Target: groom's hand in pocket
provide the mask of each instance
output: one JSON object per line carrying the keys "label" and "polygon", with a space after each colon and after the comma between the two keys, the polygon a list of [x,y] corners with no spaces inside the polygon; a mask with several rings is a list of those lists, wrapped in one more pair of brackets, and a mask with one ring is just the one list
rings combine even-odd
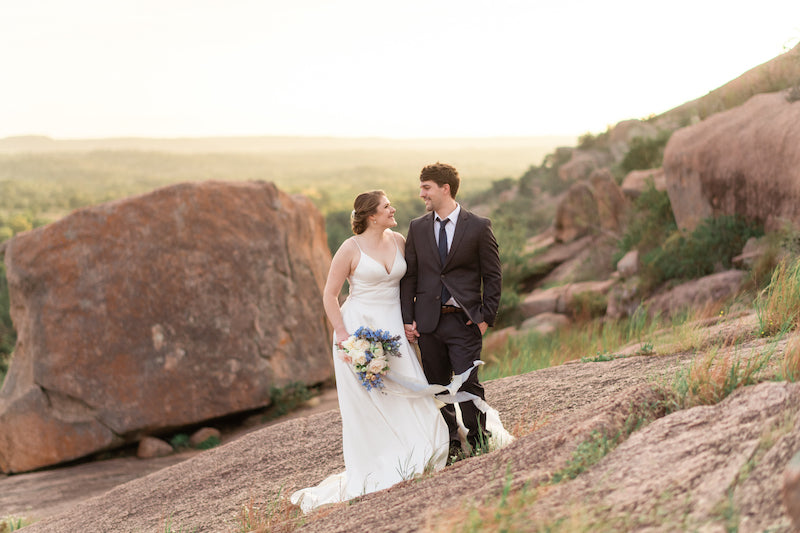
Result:
{"label": "groom's hand in pocket", "polygon": [[[486,321],[477,324],[481,333],[482,337],[488,329],[488,325]],[[470,320],[468,320],[467,325],[471,325],[474,323]]]}

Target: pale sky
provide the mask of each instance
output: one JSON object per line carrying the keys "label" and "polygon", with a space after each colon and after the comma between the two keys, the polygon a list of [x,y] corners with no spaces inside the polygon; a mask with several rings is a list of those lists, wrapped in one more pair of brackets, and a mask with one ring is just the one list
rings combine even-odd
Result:
{"label": "pale sky", "polygon": [[565,0],[0,0],[0,137],[35,134],[61,138],[283,135],[374,137],[460,137],[570,135],[601,131],[621,120],[656,114],[701,96],[793,46],[800,38],[800,0],[723,1]]}

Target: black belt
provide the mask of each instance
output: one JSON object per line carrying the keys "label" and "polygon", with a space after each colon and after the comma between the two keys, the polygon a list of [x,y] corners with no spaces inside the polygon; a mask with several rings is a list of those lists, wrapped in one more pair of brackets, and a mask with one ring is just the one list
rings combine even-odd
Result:
{"label": "black belt", "polygon": [[459,307],[448,305],[444,305],[442,306],[441,307],[441,313],[443,314],[454,313],[463,312],[463,309]]}

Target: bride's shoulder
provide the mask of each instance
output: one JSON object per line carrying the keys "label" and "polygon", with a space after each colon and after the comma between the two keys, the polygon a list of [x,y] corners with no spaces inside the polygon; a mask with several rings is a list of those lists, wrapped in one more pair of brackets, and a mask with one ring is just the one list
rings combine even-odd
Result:
{"label": "bride's shoulder", "polygon": [[356,240],[354,236],[351,236],[344,241],[339,247],[336,254],[341,255],[351,255],[357,253],[360,249]]}
{"label": "bride's shoulder", "polygon": [[390,230],[393,237],[396,241],[398,244],[403,245],[405,244],[405,238],[401,233],[391,230]]}

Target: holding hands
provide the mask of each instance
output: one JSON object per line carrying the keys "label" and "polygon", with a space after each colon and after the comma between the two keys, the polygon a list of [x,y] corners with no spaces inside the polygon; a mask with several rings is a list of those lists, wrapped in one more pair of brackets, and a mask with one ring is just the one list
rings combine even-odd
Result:
{"label": "holding hands", "polygon": [[416,320],[411,324],[404,324],[405,333],[407,340],[411,343],[416,343],[418,338],[420,335],[417,329],[416,324]]}

